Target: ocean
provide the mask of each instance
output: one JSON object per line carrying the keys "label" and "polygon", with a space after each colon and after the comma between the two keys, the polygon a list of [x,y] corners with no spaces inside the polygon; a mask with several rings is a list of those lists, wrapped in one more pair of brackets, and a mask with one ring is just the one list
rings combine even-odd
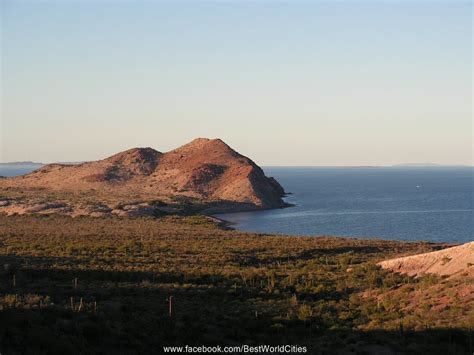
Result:
{"label": "ocean", "polygon": [[0,164],[0,176],[8,177],[22,175],[33,171],[41,167],[43,165],[35,164],[22,165],[12,164]]}
{"label": "ocean", "polygon": [[251,212],[220,214],[217,217],[233,223],[233,227],[240,230],[262,233],[271,233],[312,236],[323,235],[343,236],[361,238],[412,241],[452,242],[468,242],[474,240],[474,168],[469,167],[451,168],[438,167],[422,168],[333,168],[313,167],[309,168],[285,167],[268,167],[263,169],[267,176],[274,176],[290,194],[284,200],[296,206],[282,209]]}
{"label": "ocean", "polygon": [[[220,214],[215,216],[232,223],[235,229],[254,232],[312,236],[323,235],[343,236],[360,238],[414,241],[451,242],[468,242],[474,240],[474,168],[470,167],[451,168],[443,167],[415,168],[383,168],[285,167],[264,167],[267,176],[274,176],[290,194],[284,199],[295,206],[282,209],[248,212]],[[36,165],[26,166],[0,165],[0,175],[7,176],[22,175],[40,167]]]}

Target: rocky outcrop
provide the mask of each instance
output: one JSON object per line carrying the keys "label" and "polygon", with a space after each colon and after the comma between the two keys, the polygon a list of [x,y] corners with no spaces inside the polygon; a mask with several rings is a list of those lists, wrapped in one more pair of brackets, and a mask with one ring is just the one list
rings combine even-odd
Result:
{"label": "rocky outcrop", "polygon": [[[149,201],[159,200],[167,202],[170,208],[177,208],[172,202],[178,200],[192,201],[195,206],[200,206],[201,210],[227,211],[275,208],[286,206],[282,199],[285,192],[279,183],[273,178],[266,177],[262,169],[251,160],[235,151],[219,139],[198,138],[183,146],[164,154],[151,148],[134,148],[117,154],[102,160],[73,165],[61,164],[50,164],[24,176],[4,179],[0,180],[0,199],[7,192],[18,190],[34,191],[36,197],[44,197],[51,193],[58,194],[67,199],[68,195],[87,195],[89,199],[96,196],[98,200],[106,198],[125,203],[132,200]],[[152,214],[150,208],[142,206],[133,210],[130,214]],[[68,207],[74,208],[76,204],[70,201]],[[109,206],[112,212],[114,206]],[[116,213],[122,215],[128,212]]]}
{"label": "rocky outcrop", "polygon": [[474,277],[474,242],[470,242],[465,244],[433,252],[416,255],[397,258],[380,262],[379,264],[382,268],[412,276],[419,276],[425,274],[434,274],[451,276],[465,274]]}

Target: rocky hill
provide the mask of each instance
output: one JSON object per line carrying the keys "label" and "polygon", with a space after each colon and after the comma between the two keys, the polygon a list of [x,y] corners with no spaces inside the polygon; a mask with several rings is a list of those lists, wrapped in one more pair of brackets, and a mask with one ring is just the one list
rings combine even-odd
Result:
{"label": "rocky hill", "polygon": [[[88,201],[93,200],[95,205],[99,202],[105,203],[97,213],[113,212],[118,205],[149,206],[150,202],[161,207],[176,208],[176,201],[193,204],[204,211],[213,212],[275,208],[285,206],[283,200],[284,190],[276,180],[265,176],[264,171],[251,160],[235,151],[219,139],[198,138],[187,144],[169,152],[162,153],[150,148],[134,148],[117,154],[102,160],[73,165],[63,164],[50,164],[24,176],[2,179],[0,183],[0,211],[8,213],[28,213],[31,209],[45,213],[50,213],[51,208],[57,212],[74,214],[82,210],[72,200]],[[52,196],[56,196],[56,201],[50,201]]]}
{"label": "rocky hill", "polygon": [[419,276],[425,274],[434,274],[451,276],[455,275],[466,275],[470,277],[474,277],[474,242],[470,242],[465,244],[437,251],[422,254],[403,257],[384,261],[379,263],[380,267],[412,276]]}

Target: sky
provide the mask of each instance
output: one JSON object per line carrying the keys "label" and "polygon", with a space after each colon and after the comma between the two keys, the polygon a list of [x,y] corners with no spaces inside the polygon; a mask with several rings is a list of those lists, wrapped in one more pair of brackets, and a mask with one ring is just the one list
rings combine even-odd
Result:
{"label": "sky", "polygon": [[212,2],[104,1],[23,1],[1,0],[1,81],[0,162],[23,161],[55,162],[96,160],[133,147],[152,147],[164,153],[198,137],[221,138],[233,148],[263,166],[333,166],[388,165],[403,163],[473,164],[472,81],[472,2],[349,1],[261,2],[216,1]]}

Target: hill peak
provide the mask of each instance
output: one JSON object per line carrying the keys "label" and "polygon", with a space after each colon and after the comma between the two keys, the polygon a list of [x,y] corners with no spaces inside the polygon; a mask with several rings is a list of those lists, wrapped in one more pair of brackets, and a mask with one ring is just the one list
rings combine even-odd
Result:
{"label": "hill peak", "polygon": [[223,143],[223,141],[221,139],[217,138],[211,138],[199,137],[194,139],[190,142],[187,144],[197,144],[202,143],[215,142],[219,142]]}
{"label": "hill peak", "polygon": [[212,139],[208,138],[196,138],[190,142],[179,147],[174,150],[191,149],[213,148],[223,148],[228,150],[231,149],[227,144],[220,139],[216,138]]}
{"label": "hill peak", "polygon": [[87,162],[76,165],[52,164],[20,178],[2,179],[0,190],[4,187],[14,187],[19,189],[32,188],[39,188],[47,193],[48,189],[65,193],[83,191],[91,195],[105,196],[123,201],[140,199],[145,200],[161,200],[174,201],[178,197],[198,202],[201,210],[230,211],[282,207],[286,205],[282,199],[285,192],[275,179],[266,177],[263,171],[251,160],[235,151],[220,139],[198,138],[178,148],[164,154],[150,147],[129,149],[99,161]]}
{"label": "hill peak", "polygon": [[158,157],[162,155],[162,153],[154,149],[149,147],[144,148],[140,148],[132,148],[118,153],[107,158],[103,160],[109,161],[116,162],[120,161],[125,162],[128,160],[139,160],[151,162],[149,161],[155,161]]}

